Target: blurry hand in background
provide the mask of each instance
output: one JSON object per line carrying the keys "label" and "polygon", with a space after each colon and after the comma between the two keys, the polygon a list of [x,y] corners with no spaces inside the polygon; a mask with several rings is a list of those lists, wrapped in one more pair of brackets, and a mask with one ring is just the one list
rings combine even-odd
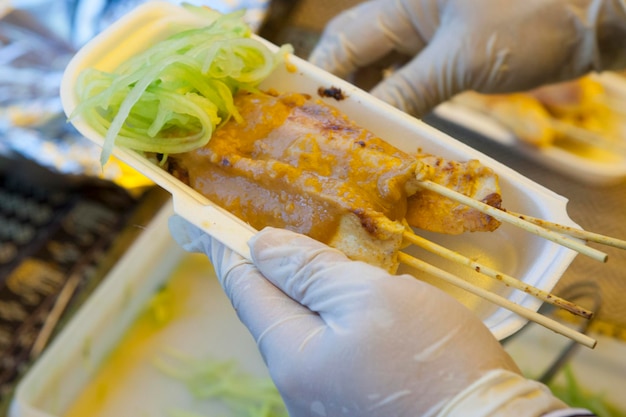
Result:
{"label": "blurry hand in background", "polygon": [[376,0],[366,2],[342,13],[330,22],[310,58],[311,62],[344,78],[394,52],[406,56],[409,61],[373,89],[374,95],[411,114],[421,117],[438,104],[465,90],[473,90],[484,93],[502,93],[525,90],[541,85],[579,77],[589,72],[626,68],[626,2],[619,0],[529,0],[512,2],[499,0]]}

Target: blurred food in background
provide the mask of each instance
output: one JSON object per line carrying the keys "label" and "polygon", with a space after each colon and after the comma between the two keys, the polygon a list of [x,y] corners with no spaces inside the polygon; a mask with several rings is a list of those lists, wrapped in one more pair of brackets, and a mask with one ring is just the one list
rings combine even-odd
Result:
{"label": "blurred food in background", "polygon": [[626,114],[622,107],[626,102],[623,98],[616,96],[615,92],[600,78],[594,75],[589,75],[576,80],[545,86],[526,92],[496,95],[488,95],[469,92],[458,95],[453,101],[490,116],[514,133],[520,141],[538,147],[557,146],[582,156],[590,155],[596,152],[617,152],[626,155]]}
{"label": "blurred food in background", "polygon": [[456,137],[465,137],[464,131],[475,135],[487,144],[501,145],[510,150],[580,183],[597,186],[608,186],[618,184],[626,179],[626,77],[620,74],[609,72],[601,74],[592,73],[575,80],[541,87],[530,91],[505,94],[480,94],[473,91],[465,92],[438,106],[426,120]]}

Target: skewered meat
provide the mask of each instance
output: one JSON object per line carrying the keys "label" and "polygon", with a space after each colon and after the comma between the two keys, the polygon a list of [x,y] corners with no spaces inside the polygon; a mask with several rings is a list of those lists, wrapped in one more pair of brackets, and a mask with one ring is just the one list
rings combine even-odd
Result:
{"label": "skewered meat", "polygon": [[[492,218],[478,211],[428,190],[419,190],[408,198],[408,209],[406,215],[406,220],[411,226],[426,230],[450,234],[459,234],[468,231],[493,231],[499,226],[499,222]],[[437,156],[427,155],[418,155],[418,159],[432,168],[430,180],[495,207],[501,207],[501,198],[497,178],[490,169],[484,166],[477,159],[464,162],[451,161]]]}
{"label": "skewered meat", "polygon": [[[408,223],[439,232],[458,233],[468,230],[493,230],[500,224],[495,219],[446,199],[420,190],[419,182],[424,179],[431,179],[497,205],[500,201],[497,179],[490,169],[479,166],[477,161],[461,164],[450,163],[427,155],[411,156],[354,124],[336,109],[302,94],[240,93],[235,98],[235,104],[244,121],[240,123],[232,120],[220,127],[206,146],[187,153],[169,155],[168,170],[202,194],[259,229],[265,226],[283,227],[306,234],[341,250],[353,259],[361,259],[393,271],[397,266],[397,253],[403,243],[402,235]],[[411,196],[423,196],[427,203],[423,204]],[[422,212],[426,207],[435,208],[432,213]],[[447,205],[442,211],[437,204]],[[473,181],[474,185],[468,186],[467,181]]]}

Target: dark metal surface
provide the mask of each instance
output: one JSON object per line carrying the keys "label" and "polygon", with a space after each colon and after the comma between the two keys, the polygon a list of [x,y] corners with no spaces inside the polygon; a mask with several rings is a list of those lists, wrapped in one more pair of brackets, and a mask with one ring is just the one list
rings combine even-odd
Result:
{"label": "dark metal surface", "polygon": [[22,158],[10,159],[0,157],[0,359],[0,415],[4,415],[16,383],[97,286],[169,196],[165,191],[152,187],[139,196],[131,196],[127,191],[112,183],[94,178],[57,174]]}

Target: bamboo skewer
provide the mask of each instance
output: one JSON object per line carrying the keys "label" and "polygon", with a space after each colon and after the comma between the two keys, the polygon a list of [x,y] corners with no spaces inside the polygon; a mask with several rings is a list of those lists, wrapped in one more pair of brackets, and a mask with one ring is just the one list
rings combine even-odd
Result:
{"label": "bamboo skewer", "polygon": [[608,258],[607,254],[596,249],[590,247],[579,241],[568,237],[554,231],[550,230],[511,214],[508,212],[474,199],[463,194],[436,183],[429,180],[423,180],[418,183],[420,187],[429,190],[476,209],[495,218],[500,221],[512,224],[521,228],[529,232],[554,242],[601,262],[606,262]]}
{"label": "bamboo skewer", "polygon": [[589,336],[578,332],[558,322],[529,309],[521,306],[501,296],[474,285],[454,275],[404,253],[400,252],[398,255],[400,262],[404,264],[434,276],[478,296],[534,322],[571,339],[585,346],[593,349],[596,345],[597,341]]}
{"label": "bamboo skewer", "polygon": [[590,242],[593,242],[626,250],[626,240],[623,240],[607,236],[584,230],[571,227],[555,223],[523,214],[521,214],[506,210],[510,214],[527,221],[554,231],[557,231],[564,234]]}
{"label": "bamboo skewer", "polygon": [[498,280],[514,288],[522,291],[552,305],[562,308],[576,315],[589,319],[593,316],[593,312],[564,299],[523,282],[511,276],[498,271],[464,256],[457,252],[451,250],[428,240],[411,232],[407,231],[402,235],[407,241],[420,247],[430,252],[441,256],[451,261],[464,265],[469,266],[477,272]]}

